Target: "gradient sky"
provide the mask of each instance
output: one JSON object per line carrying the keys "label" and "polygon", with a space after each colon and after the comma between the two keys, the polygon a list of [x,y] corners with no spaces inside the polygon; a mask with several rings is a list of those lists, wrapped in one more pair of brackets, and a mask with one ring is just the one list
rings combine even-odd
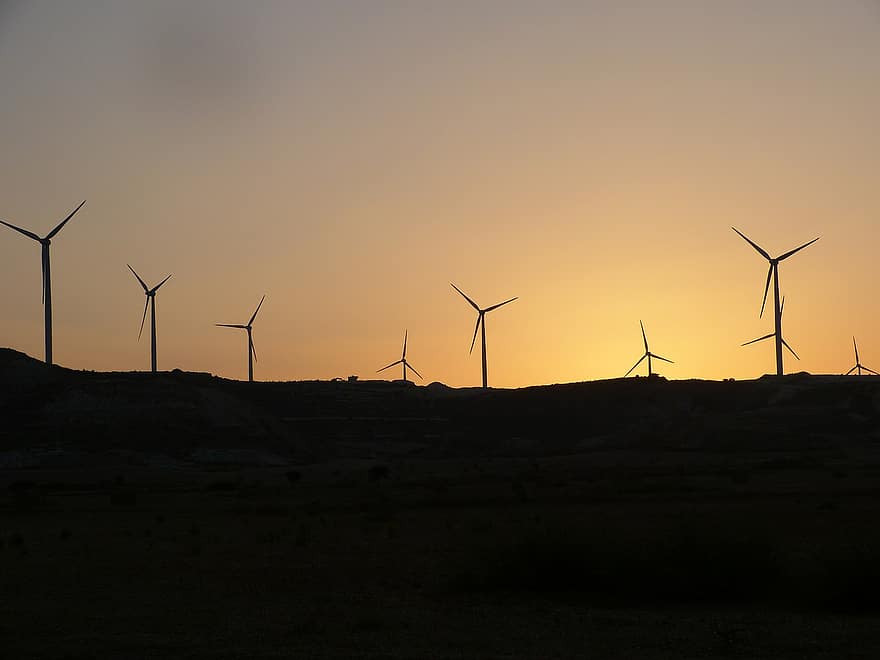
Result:
{"label": "gradient sky", "polygon": [[[772,341],[740,349],[739,343],[772,331],[772,317],[758,318],[767,263],[729,229],[733,224],[777,255],[820,234],[823,239],[781,266],[786,338],[803,360],[786,357],[786,370],[842,372],[852,365],[851,335],[859,337],[863,363],[880,371],[877,238],[880,220],[880,2],[865,0],[469,2],[154,0],[0,1],[0,217],[44,235],[84,198],[89,202],[52,243],[55,362],[73,368],[105,370],[149,369],[149,338],[136,339],[145,297],[126,265],[127,261],[151,284],[173,272],[157,299],[160,369],[178,368],[246,378],[246,335],[211,324],[246,322],[263,293],[268,295],[254,329],[257,379],[364,378],[398,357],[405,327],[410,331],[409,361],[427,378],[462,387],[480,383],[479,353],[467,354],[476,315],[448,284],[454,282],[484,307],[516,295],[521,299],[488,316],[490,385],[519,386],[622,376],[642,352],[638,321],[644,319],[654,351],[677,362],[660,369],[668,378],[750,378],[775,370]],[[0,344],[43,357],[39,246],[0,226]]]}

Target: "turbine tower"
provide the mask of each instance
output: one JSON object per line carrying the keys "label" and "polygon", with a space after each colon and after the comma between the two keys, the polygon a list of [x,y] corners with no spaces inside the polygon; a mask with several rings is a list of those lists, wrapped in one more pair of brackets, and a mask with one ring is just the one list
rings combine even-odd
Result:
{"label": "turbine tower", "polygon": [[648,374],[648,378],[654,375],[652,368],[652,358],[674,364],[674,362],[668,359],[652,353],[649,349],[648,342],[642,321],[640,319],[640,324],[645,350],[645,352],[632,368],[625,374],[624,379],[634,370],[638,367],[641,362],[647,358]]}
{"label": "turbine tower", "polygon": [[403,381],[407,382],[407,368],[411,369],[421,380],[422,377],[417,370],[408,363],[406,359],[407,341],[407,337],[408,331],[405,330],[405,336],[403,346],[402,358],[378,370],[377,369],[377,374],[398,364],[402,364],[403,374]]}
{"label": "turbine tower", "polygon": [[487,378],[487,363],[486,342],[485,315],[490,312],[519,298],[515,297],[484,309],[482,309],[470,298],[457,287],[454,284],[450,283],[453,288],[477,311],[478,316],[472,341],[469,353],[472,353],[475,343],[477,333],[482,327],[482,388],[488,389]]}
{"label": "turbine tower", "polygon": [[153,288],[149,288],[142,278],[137,274],[131,266],[126,264],[143,288],[146,296],[145,306],[141,324],[138,336],[138,340],[140,339],[143,329],[148,307],[150,308],[151,314],[151,373],[157,373],[156,319],[155,302],[156,292],[171,276],[170,274]]}
{"label": "turbine tower", "polygon": [[258,313],[265,298],[264,294],[258,306],[247,324],[214,324],[218,327],[222,327],[242,329],[247,330],[248,348],[248,382],[253,382],[253,363],[256,359],[256,354],[252,336],[252,325]]}
{"label": "turbine tower", "polygon": [[763,257],[769,261],[769,267],[760,314],[762,318],[772,277],[774,288],[774,310],[775,332],[767,337],[776,337],[776,357],[777,375],[783,375],[783,368],[782,349],[783,345],[781,325],[782,315],[780,297],[778,267],[779,263],[784,260],[819,240],[818,237],[806,243],[775,258],[734,227],[731,228],[746,241]]}
{"label": "turbine tower", "polygon": [[857,371],[857,375],[861,376],[862,369],[871,374],[880,376],[880,373],[879,373],[860,364],[860,360],[857,346],[856,341],[854,336],[853,339],[853,343],[856,363],[845,375],[850,375],[853,371]]}
{"label": "turbine tower", "polygon": [[796,353],[789,345],[781,335],[782,334],[777,335],[777,332],[781,333],[781,323],[784,307],[785,298],[783,297],[779,310],[778,318],[777,331],[744,343],[740,346],[746,346],[752,344],[771,338],[777,337],[778,339],[777,344],[784,346],[797,360],[801,360]]}
{"label": "turbine tower", "polygon": [[52,336],[51,280],[50,269],[50,247],[51,241],[60,231],[63,227],[85,204],[85,199],[71,213],[43,238],[34,233],[1,220],[0,223],[40,243],[42,248],[42,299],[44,307],[45,327],[44,335],[45,339],[45,363],[50,365],[53,363]]}

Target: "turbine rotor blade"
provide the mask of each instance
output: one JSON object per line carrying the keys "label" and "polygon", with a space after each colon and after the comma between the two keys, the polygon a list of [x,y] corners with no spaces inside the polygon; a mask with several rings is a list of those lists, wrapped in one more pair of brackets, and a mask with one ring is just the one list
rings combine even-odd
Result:
{"label": "turbine rotor blade", "polygon": [[406,366],[412,371],[421,379],[423,379],[422,375],[411,365],[407,362],[406,361]]}
{"label": "turbine rotor blade", "polygon": [[799,356],[795,353],[795,352],[788,344],[785,340],[786,339],[782,339],[781,342],[796,359],[800,360]]}
{"label": "turbine rotor blade", "polygon": [[47,240],[52,239],[63,227],[82,207],[85,204],[86,200],[83,200],[70,214],[49,233],[46,237]]}
{"label": "turbine rotor blade", "polygon": [[730,227],[745,240],[761,255],[768,260],[772,260],[769,254],[759,246],[741,232],[734,227]]}
{"label": "turbine rotor blade", "polygon": [[500,303],[492,306],[482,311],[487,312],[489,312],[494,310],[502,306],[514,301],[518,299],[518,297],[515,297]]}
{"label": "turbine rotor blade", "polygon": [[859,367],[859,365],[857,365],[853,367],[843,375],[848,376]]}
{"label": "turbine rotor blade", "polygon": [[379,373],[385,370],[397,365],[398,364],[402,364],[404,360],[398,360],[376,371],[378,372],[375,373]]}
{"label": "turbine rotor blade", "polygon": [[775,333],[771,333],[769,334],[752,340],[745,343],[741,344],[741,346],[745,346],[759,342],[770,338],[775,337]]}
{"label": "turbine rotor blade", "polygon": [[257,355],[254,342],[252,336],[253,335],[249,335],[249,348],[253,356],[254,361],[256,362],[257,360]]}
{"label": "turbine rotor blade", "polygon": [[42,239],[36,234],[27,230],[14,225],[6,221],[0,220],[0,224],[2,224],[30,238],[39,242],[42,242]]}
{"label": "turbine rotor blade", "polygon": [[764,294],[762,302],[761,311],[758,318],[762,318],[765,307],[770,285],[773,272],[773,265],[771,264],[769,268],[766,282]]}
{"label": "turbine rotor blade", "polygon": [[224,327],[242,329],[247,329],[248,326],[239,324],[213,324],[217,327]]}
{"label": "turbine rotor blade", "polygon": [[857,346],[855,337],[853,335],[853,342],[856,361],[857,366],[860,361]]}
{"label": "turbine rotor blade", "polygon": [[408,330],[405,330],[405,337],[403,346],[402,359],[405,359],[406,355],[407,346],[407,342]]}
{"label": "turbine rotor blade", "polygon": [[818,237],[778,257],[776,261],[781,261],[791,256],[819,240],[820,237]]}
{"label": "turbine rotor blade", "polygon": [[247,325],[252,325],[261,307],[266,296],[264,294],[259,304],[249,321]]}
{"label": "turbine rotor blade", "polygon": [[643,362],[648,355],[647,353],[643,355],[629,371],[628,370],[624,376],[624,378],[625,378]]}
{"label": "turbine rotor blade", "polygon": [[651,353],[650,355],[655,359],[661,360],[670,363],[674,363],[673,361],[655,354]]}
{"label": "turbine rotor blade", "polygon": [[142,286],[145,292],[149,292],[149,288],[143,280],[134,270],[129,264],[126,264],[127,266]]}
{"label": "turbine rotor blade", "polygon": [[880,373],[877,372],[869,368],[862,366],[860,367],[865,370],[874,375],[880,376]]}
{"label": "turbine rotor blade", "polygon": [[649,350],[646,335],[642,321],[640,319],[640,323],[641,331],[643,336],[643,340],[646,353],[647,354]]}
{"label": "turbine rotor blade", "polygon": [[149,304],[150,298],[146,296],[145,306],[141,324],[138,336],[138,341],[140,340],[142,333]]}
{"label": "turbine rotor blade", "polygon": [[468,301],[475,310],[481,311],[478,305],[470,298],[465,294],[456,286],[452,283],[450,283],[453,288]]}
{"label": "turbine rotor blade", "polygon": [[471,346],[469,352],[472,353],[474,347],[477,334],[481,323],[483,319],[483,314],[481,311],[479,315],[478,313],[478,318],[476,324]]}
{"label": "turbine rotor blade", "polygon": [[170,274],[152,289],[154,293],[166,282],[170,279],[172,275]]}

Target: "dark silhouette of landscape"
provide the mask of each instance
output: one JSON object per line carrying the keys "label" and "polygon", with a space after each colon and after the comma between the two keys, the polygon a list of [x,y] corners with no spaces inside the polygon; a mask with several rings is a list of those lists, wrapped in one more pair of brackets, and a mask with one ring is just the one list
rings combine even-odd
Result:
{"label": "dark silhouette of landscape", "polygon": [[634,654],[638,657],[842,657],[880,646],[880,534],[877,530],[880,477],[880,378],[798,374],[745,381],[669,381],[657,376],[501,390],[379,381],[239,382],[193,372],[97,373],[50,367],[14,350],[0,349],[0,560],[4,564],[0,630],[9,657],[86,657],[95,647],[118,657],[574,657]]}

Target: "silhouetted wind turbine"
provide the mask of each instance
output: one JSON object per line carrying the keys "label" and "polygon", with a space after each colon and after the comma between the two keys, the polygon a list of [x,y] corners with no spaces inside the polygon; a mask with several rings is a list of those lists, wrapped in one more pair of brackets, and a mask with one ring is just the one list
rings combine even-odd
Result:
{"label": "silhouetted wind turbine", "polygon": [[853,371],[857,371],[857,375],[862,375],[860,371],[864,370],[871,374],[880,376],[880,373],[879,373],[860,364],[860,360],[857,346],[856,341],[854,336],[853,338],[853,342],[856,364],[845,375],[850,375]]}
{"label": "silhouetted wind turbine", "polygon": [[780,334],[782,330],[781,325],[782,314],[783,314],[785,298],[783,297],[779,310],[778,317],[778,321],[776,325],[777,331],[747,342],[741,345],[745,346],[759,342],[767,339],[777,337],[777,345],[785,346],[796,359],[800,360],[799,356],[797,355]]}
{"label": "silhouetted wind turbine", "polygon": [[138,336],[138,340],[140,339],[143,329],[148,307],[150,308],[151,314],[151,370],[154,374],[157,370],[156,322],[155,299],[157,290],[172,276],[170,274],[153,288],[149,288],[142,278],[137,274],[131,266],[127,264],[128,267],[142,286],[146,296],[145,306],[141,324]]}
{"label": "silhouetted wind turbine", "polygon": [[258,306],[247,324],[214,324],[219,327],[223,327],[243,329],[247,331],[248,347],[248,381],[253,383],[253,363],[256,359],[256,354],[252,336],[252,325],[258,313],[265,298],[264,294]]}
{"label": "silhouetted wind turbine", "polygon": [[51,365],[53,361],[52,342],[52,318],[51,295],[50,258],[50,247],[51,241],[63,227],[85,204],[85,199],[79,206],[75,209],[49,233],[43,239],[34,233],[0,219],[0,223],[40,243],[42,247],[42,299],[44,306],[45,328],[44,334],[45,340],[45,363]]}
{"label": "silhouetted wind turbine", "polygon": [[408,331],[405,330],[405,336],[403,346],[402,358],[378,370],[377,369],[377,374],[398,364],[402,364],[403,374],[403,381],[407,382],[407,368],[411,369],[421,380],[422,377],[417,370],[408,363],[406,359],[407,341],[407,337]]}
{"label": "silhouetted wind turbine", "polygon": [[487,364],[486,341],[485,314],[492,311],[519,298],[515,297],[484,309],[482,309],[470,298],[451,282],[451,286],[478,312],[478,318],[476,324],[471,346],[469,352],[472,353],[478,331],[482,327],[482,386],[484,389],[488,388],[487,379]]}
{"label": "silhouetted wind turbine", "polygon": [[654,374],[652,370],[652,358],[661,360],[670,363],[675,363],[668,359],[652,353],[649,349],[648,342],[642,321],[640,319],[640,325],[645,349],[645,353],[643,355],[631,369],[625,374],[624,379],[634,370],[638,367],[641,362],[647,358],[648,376],[650,377]]}
{"label": "silhouetted wind turbine", "polygon": [[768,336],[776,338],[776,355],[777,375],[783,375],[783,369],[782,348],[783,344],[781,326],[781,311],[778,270],[779,263],[803,249],[819,240],[818,237],[806,243],[775,258],[770,257],[768,253],[734,227],[731,228],[746,241],[762,256],[769,261],[769,267],[761,309],[760,317],[762,317],[765,306],[771,279],[772,278],[774,286],[774,310],[775,332]]}

